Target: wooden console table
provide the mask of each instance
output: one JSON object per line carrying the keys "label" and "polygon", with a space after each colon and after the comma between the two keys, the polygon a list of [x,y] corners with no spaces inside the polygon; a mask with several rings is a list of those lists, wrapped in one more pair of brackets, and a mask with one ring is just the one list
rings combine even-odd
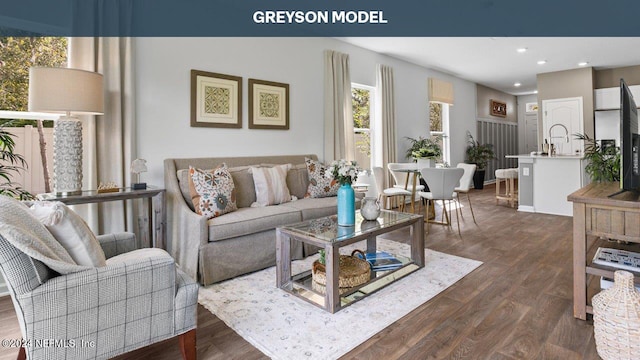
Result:
{"label": "wooden console table", "polygon": [[[619,240],[634,243],[640,243],[640,197],[637,193],[629,192],[622,193],[610,198],[608,196],[619,190],[619,183],[592,183],[569,195],[567,200],[573,202],[573,272],[574,286],[573,290],[574,308],[574,317],[585,321],[588,313],[593,315],[593,308],[589,303],[590,299],[587,293],[587,275],[602,276],[613,279],[613,274],[616,268],[593,264],[586,254],[593,254],[600,237]],[[604,246],[615,247],[622,247],[614,244]]]}
{"label": "wooden console table", "polygon": [[38,194],[38,199],[45,201],[59,201],[68,205],[88,204],[122,200],[137,199],[148,198],[149,233],[151,238],[151,246],[156,247],[165,248],[166,215],[165,204],[165,189],[148,186],[146,190],[133,190],[130,188],[122,188],[115,192],[98,193],[97,190],[82,191],[80,195],[57,195],[53,193]]}

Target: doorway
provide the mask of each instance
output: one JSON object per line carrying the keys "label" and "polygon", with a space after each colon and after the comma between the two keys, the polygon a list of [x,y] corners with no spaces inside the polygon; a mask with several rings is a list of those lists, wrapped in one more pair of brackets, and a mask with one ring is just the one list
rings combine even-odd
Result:
{"label": "doorway", "polygon": [[525,114],[525,138],[524,136],[525,144],[525,154],[528,154],[532,152],[538,151],[538,117],[537,113],[529,113]]}

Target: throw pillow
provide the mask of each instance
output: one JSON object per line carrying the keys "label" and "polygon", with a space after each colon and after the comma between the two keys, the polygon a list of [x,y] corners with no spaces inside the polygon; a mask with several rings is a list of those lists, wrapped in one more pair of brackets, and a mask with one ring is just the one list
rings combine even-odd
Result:
{"label": "throw pillow", "polygon": [[306,198],[319,198],[332,196],[336,196],[340,184],[328,173],[327,167],[318,161],[307,158],[305,158],[305,163],[307,168],[309,183],[305,197]]}
{"label": "throw pillow", "polygon": [[264,206],[275,205],[291,201],[291,195],[287,186],[286,180],[288,171],[291,167],[291,164],[287,164],[270,167],[252,167],[251,170],[255,187],[256,197],[255,205],[252,204],[253,207],[258,206]]}
{"label": "throw pillow", "polygon": [[73,260],[79,265],[95,267],[101,267],[106,266],[106,257],[98,240],[82,218],[64,204],[60,202],[37,201],[32,203],[30,208],[33,214],[47,229],[54,237],[67,251]]}
{"label": "throw pillow", "polygon": [[189,184],[192,201],[195,209],[197,213],[210,219],[233,211],[237,210],[236,199],[236,193],[234,183],[226,164],[224,163],[215,169],[208,171],[189,167]]}

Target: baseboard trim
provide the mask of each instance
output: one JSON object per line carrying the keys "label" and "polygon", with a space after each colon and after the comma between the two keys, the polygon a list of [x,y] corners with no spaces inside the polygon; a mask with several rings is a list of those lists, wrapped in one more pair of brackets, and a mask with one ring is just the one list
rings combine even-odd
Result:
{"label": "baseboard trim", "polygon": [[535,208],[533,206],[519,205],[518,207],[518,211],[526,212],[535,213]]}

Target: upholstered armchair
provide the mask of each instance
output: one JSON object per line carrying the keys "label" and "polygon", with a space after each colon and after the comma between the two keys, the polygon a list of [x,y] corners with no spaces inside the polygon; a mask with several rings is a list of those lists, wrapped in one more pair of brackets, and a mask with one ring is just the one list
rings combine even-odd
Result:
{"label": "upholstered armchair", "polygon": [[[106,258],[106,266],[91,267],[62,275],[15,246],[15,228],[24,227],[20,220],[25,214],[15,215],[5,209],[7,204],[16,207],[13,203],[0,198],[0,246],[0,271],[6,280],[18,318],[25,347],[21,348],[17,359],[107,359],[179,335],[183,359],[195,359],[195,334],[198,285],[177,268],[172,257],[162,249],[135,249],[135,235],[127,233],[97,237]],[[45,233],[28,228],[25,237]]]}

